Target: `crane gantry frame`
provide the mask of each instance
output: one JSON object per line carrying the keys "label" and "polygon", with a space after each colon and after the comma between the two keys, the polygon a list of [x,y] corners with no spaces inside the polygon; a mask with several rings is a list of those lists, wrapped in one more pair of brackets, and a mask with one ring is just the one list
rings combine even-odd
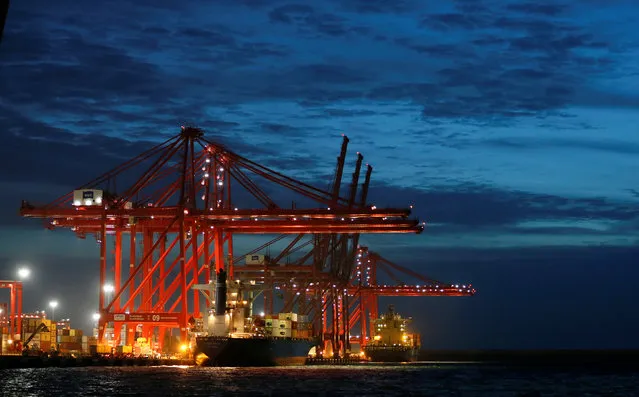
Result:
{"label": "crane gantry frame", "polygon": [[[359,179],[363,156],[358,152],[356,166],[347,197],[340,194],[348,138],[344,136],[332,190],[326,191],[292,178],[237,154],[219,144],[206,140],[201,129],[183,126],[180,133],[45,206],[35,206],[24,200],[21,209],[22,217],[43,218],[47,228],[70,228],[80,237],[95,234],[100,248],[100,286],[112,279],[114,284],[113,298],[107,302],[103,287],[99,293],[99,338],[103,339],[107,323],[112,322],[117,336],[122,326],[143,324],[143,332],[148,333],[157,326],[161,341],[165,329],[179,327],[185,339],[190,317],[200,316],[199,295],[189,290],[193,285],[212,280],[216,271],[226,268],[230,279],[234,277],[233,234],[297,234],[297,242],[305,235],[313,235],[313,248],[307,256],[314,261],[317,271],[330,273],[332,283],[349,283],[360,233],[420,233],[425,226],[416,219],[410,219],[410,209],[380,208],[366,204],[372,167],[368,165],[358,201]],[[316,204],[310,208],[285,208],[279,205],[254,181],[255,177],[274,183]],[[98,202],[87,205],[73,197],[76,191],[99,188],[103,195]],[[239,198],[238,203],[257,202],[261,207],[237,208],[231,192],[231,186],[243,187],[244,194],[233,191]],[[123,179],[126,187],[118,192],[113,187],[117,178],[121,187]],[[139,238],[144,251],[139,255],[135,249]],[[107,240],[113,240],[114,252],[107,251]],[[111,272],[107,265],[110,258],[114,264]],[[133,174],[142,167],[146,167],[143,173]]]}

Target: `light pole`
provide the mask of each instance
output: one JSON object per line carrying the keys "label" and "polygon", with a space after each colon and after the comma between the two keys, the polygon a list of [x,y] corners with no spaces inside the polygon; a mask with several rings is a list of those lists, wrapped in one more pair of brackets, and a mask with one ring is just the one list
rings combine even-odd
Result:
{"label": "light pole", "polygon": [[103,286],[103,290],[105,293],[105,305],[109,305],[108,304],[110,301],[110,295],[113,291],[114,293],[114,286],[111,284],[106,284]]}
{"label": "light pole", "polygon": [[98,335],[97,331],[99,326],[100,313],[96,313],[93,313],[92,317],[94,322],[94,327],[93,336],[97,337]]}
{"label": "light pole", "polygon": [[29,269],[25,267],[22,267],[18,269],[17,273],[20,280],[24,280],[28,278],[29,277],[31,272],[30,269]]}
{"label": "light pole", "polygon": [[30,269],[22,265],[17,271],[19,282],[14,286],[15,292],[15,302],[18,307],[15,307],[11,304],[9,320],[10,328],[15,330],[15,332],[19,334],[22,333],[22,290],[23,292],[22,282],[27,279],[28,279],[31,273]]}
{"label": "light pole", "polygon": [[55,300],[49,302],[49,306],[51,307],[52,311],[52,319],[51,317],[52,322],[55,322],[55,309],[58,305],[58,302]]}
{"label": "light pole", "polygon": [[[103,290],[105,294],[105,298],[104,307],[106,307],[109,305],[111,298],[111,293],[114,292],[115,288],[114,288],[113,284],[108,283],[103,286]],[[104,337],[108,339],[108,335],[105,329],[105,331]],[[103,322],[104,326],[106,329],[108,325],[107,322]]]}

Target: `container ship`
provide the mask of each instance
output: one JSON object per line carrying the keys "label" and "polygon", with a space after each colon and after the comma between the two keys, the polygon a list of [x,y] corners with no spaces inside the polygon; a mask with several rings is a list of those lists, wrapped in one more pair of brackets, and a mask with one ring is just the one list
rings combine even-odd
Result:
{"label": "container ship", "polygon": [[408,333],[408,326],[411,321],[411,318],[403,318],[394,311],[394,306],[390,305],[386,314],[383,314],[373,322],[374,332],[373,340],[364,347],[364,354],[373,362],[408,362],[416,360],[421,346],[420,335]]}
{"label": "container ship", "polygon": [[215,298],[202,334],[195,337],[195,358],[198,365],[219,366],[266,366],[303,365],[308,357],[309,352],[316,344],[307,316],[299,316],[295,313],[280,313],[273,315],[252,315],[251,310],[252,301],[243,300],[244,291],[250,288],[237,281],[227,282],[225,270],[217,272],[214,294]]}

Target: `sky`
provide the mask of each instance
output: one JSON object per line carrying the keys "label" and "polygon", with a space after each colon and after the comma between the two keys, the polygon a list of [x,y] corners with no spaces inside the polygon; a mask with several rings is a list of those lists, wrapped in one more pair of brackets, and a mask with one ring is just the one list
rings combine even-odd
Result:
{"label": "sky", "polygon": [[12,278],[16,267],[27,263],[34,269],[31,284],[25,285],[25,309],[43,308],[52,296],[60,300],[59,315],[71,317],[75,325],[89,328],[97,303],[98,251],[94,240],[78,240],[70,231],[44,231],[38,221],[19,218],[20,199],[44,204],[174,134],[186,123],[203,128],[209,140],[222,143],[243,156],[325,189],[329,187],[343,133],[351,139],[345,179],[349,180],[358,150],[374,168],[369,201],[378,206],[414,206],[414,215],[428,224],[422,235],[364,235],[360,241],[389,260],[443,281],[472,282],[478,292],[473,298],[384,298],[415,319],[414,325],[428,348],[638,347],[639,317],[636,312],[639,242],[639,6],[635,1],[569,0],[538,1],[456,0],[445,2],[366,0],[283,1],[249,0],[188,1],[151,0],[96,2],[25,0],[11,4],[0,49],[0,187],[0,278]]}

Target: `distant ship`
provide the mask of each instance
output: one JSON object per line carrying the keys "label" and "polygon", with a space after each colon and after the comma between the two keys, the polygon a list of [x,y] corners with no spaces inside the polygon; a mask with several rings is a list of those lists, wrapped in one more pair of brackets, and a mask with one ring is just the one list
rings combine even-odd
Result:
{"label": "distant ship", "polygon": [[390,305],[387,313],[382,315],[373,322],[374,332],[373,340],[364,347],[364,354],[373,362],[408,362],[416,360],[421,346],[420,334],[408,334],[408,325],[412,320],[409,318],[403,318],[394,311],[394,306]]}
{"label": "distant ship", "polygon": [[226,281],[226,274],[223,270],[217,273],[214,308],[208,319],[206,335],[196,336],[195,360],[199,365],[218,366],[269,366],[300,365],[304,364],[312,347],[316,346],[316,341],[312,338],[310,327],[306,316],[299,316],[295,313],[282,313],[266,316],[250,316],[250,303],[242,299],[242,285],[236,282],[230,283],[231,289]]}

